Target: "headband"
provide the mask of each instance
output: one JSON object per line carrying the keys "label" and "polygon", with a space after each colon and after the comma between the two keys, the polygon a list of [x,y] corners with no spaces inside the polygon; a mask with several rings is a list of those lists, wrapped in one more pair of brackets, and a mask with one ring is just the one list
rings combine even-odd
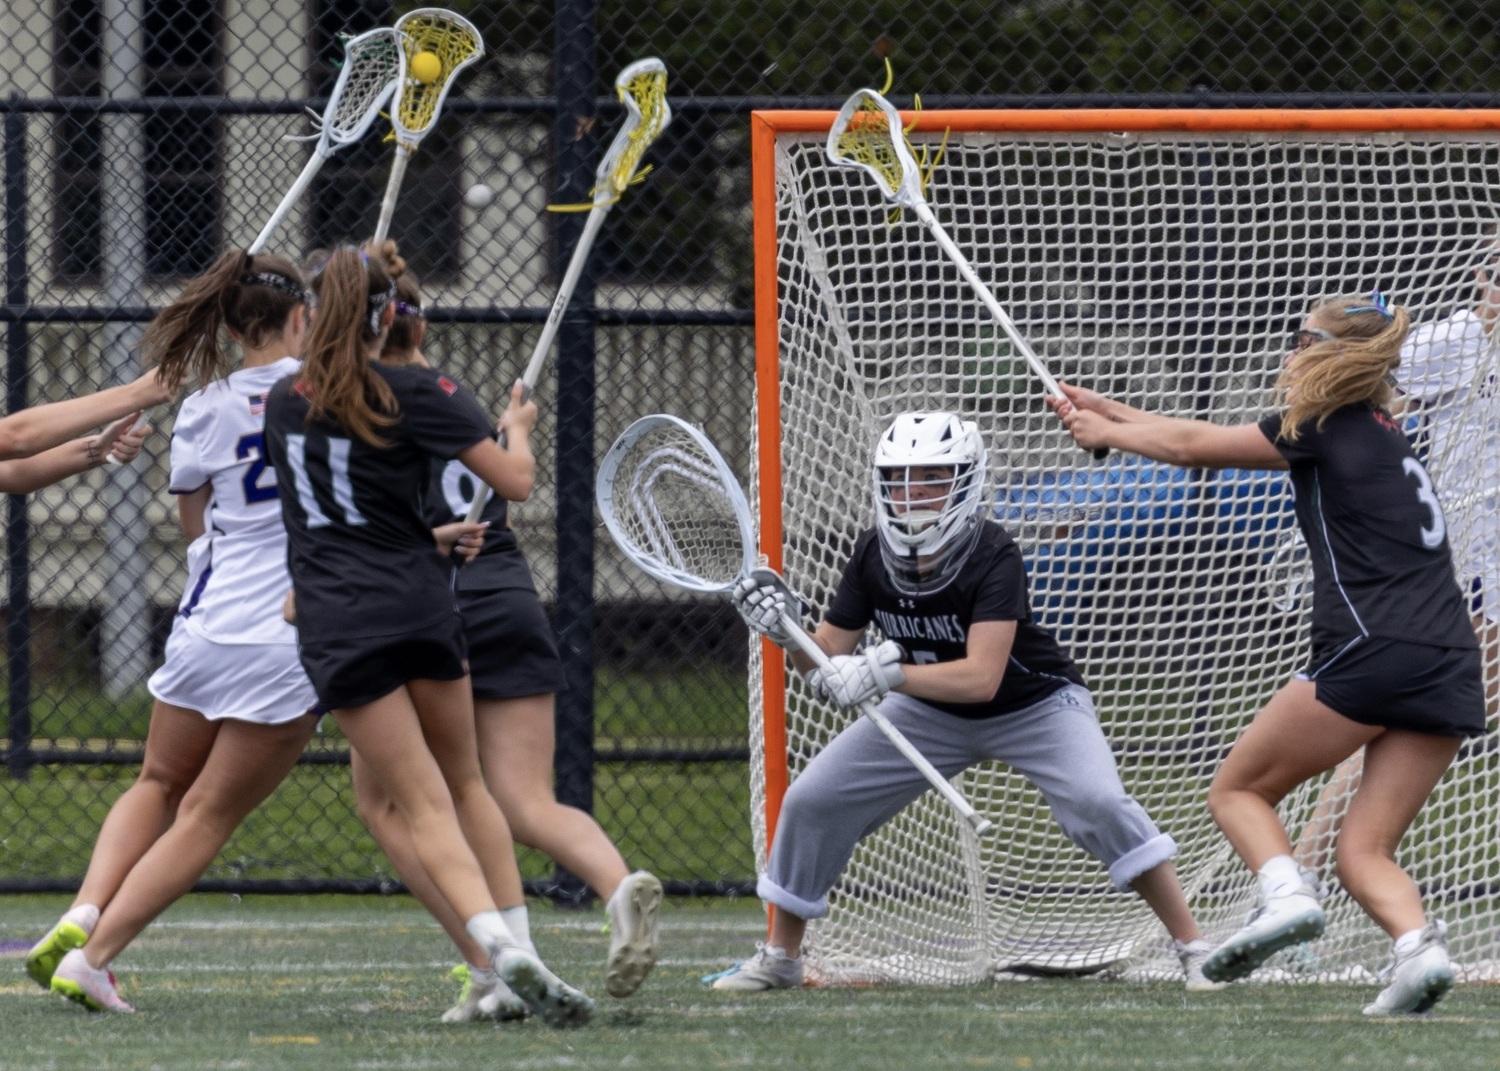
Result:
{"label": "headband", "polygon": [[1363,312],[1374,312],[1380,314],[1385,321],[1390,322],[1395,318],[1382,294],[1377,287],[1371,294],[1370,304],[1347,307],[1343,311],[1345,315],[1351,315]]}
{"label": "headband", "polygon": [[407,316],[415,318],[423,318],[423,311],[419,305],[412,305],[398,299],[395,301],[395,310],[398,315]]}
{"label": "headband", "polygon": [[239,282],[241,286],[262,285],[294,298],[300,302],[307,303],[307,293],[301,285],[281,274],[272,272],[248,272],[240,277]]}

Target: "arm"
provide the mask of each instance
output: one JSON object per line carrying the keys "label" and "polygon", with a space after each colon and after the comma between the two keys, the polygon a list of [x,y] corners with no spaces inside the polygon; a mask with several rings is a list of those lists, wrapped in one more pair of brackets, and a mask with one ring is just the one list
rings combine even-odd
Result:
{"label": "arm", "polygon": [[1067,404],[1078,410],[1095,412],[1115,423],[1145,423],[1167,421],[1172,418],[1142,410],[1110,398],[1092,390],[1059,382],[1059,386],[1069,402],[1063,403],[1049,396],[1047,403],[1064,416]]}
{"label": "arm", "polygon": [[[840,628],[825,621],[819,625],[810,638],[830,657],[850,654],[856,650],[863,635],[863,630],[855,631]],[[794,667],[800,672],[805,673],[814,668],[814,663],[805,655],[793,648],[788,651]]]}
{"label": "arm", "polygon": [[206,484],[198,489],[178,496],[180,525],[187,541],[191,542],[204,534],[206,529],[205,520],[206,509],[212,493],[211,484]]}
{"label": "arm", "polygon": [[969,630],[964,657],[953,661],[927,664],[903,663],[905,683],[893,689],[917,698],[954,703],[981,703],[993,699],[1000,687],[1017,629],[1016,621],[981,621],[973,623]]}
{"label": "arm", "polygon": [[482,547],[484,534],[489,522],[471,523],[459,521],[432,528],[433,537],[439,554],[446,558],[456,553],[464,563],[472,561]]}
{"label": "arm", "polygon": [[1059,410],[1065,425],[1078,444],[1087,449],[1106,447],[1133,453],[1181,467],[1226,468],[1234,467],[1285,470],[1289,464],[1256,424],[1223,426],[1200,420],[1165,418],[1145,422],[1117,423],[1096,412],[1071,408],[1066,411]]}
{"label": "arm", "polygon": [[30,457],[65,443],[90,429],[124,416],[170,400],[176,393],[161,386],[154,369],[129,384],[106,389],[83,397],[26,408],[0,420],[0,459]]}
{"label": "arm", "polygon": [[130,413],[97,435],[77,439],[30,457],[0,462],[0,493],[25,494],[58,482],[65,478],[101,465],[113,449],[124,460],[131,460],[137,455],[144,440],[151,430],[148,424],[137,429],[131,426],[139,413]]}
{"label": "arm", "polygon": [[460,453],[457,458],[506,501],[519,502],[529,497],[534,485],[536,465],[529,443],[529,437],[538,415],[534,403],[522,400],[524,386],[518,381],[513,389],[509,405],[500,422],[500,429],[506,437],[507,445],[502,449],[495,440],[485,439]]}

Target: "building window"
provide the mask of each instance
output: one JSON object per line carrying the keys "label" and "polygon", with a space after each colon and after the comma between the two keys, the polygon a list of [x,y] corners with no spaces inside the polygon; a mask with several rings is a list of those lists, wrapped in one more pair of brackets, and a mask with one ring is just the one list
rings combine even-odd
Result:
{"label": "building window", "polygon": [[[217,115],[200,112],[164,112],[142,118],[142,165],[145,175],[145,249],[147,273],[161,278],[198,274],[216,259],[220,243],[223,122]],[[108,172],[104,158],[104,120],[98,115],[74,114],[60,116],[54,123],[55,159],[54,185],[57,243],[54,264],[59,277],[97,282],[103,270],[103,208]],[[222,19],[218,4],[194,0],[143,0],[140,38],[143,44],[140,90],[147,97],[197,97],[223,95]],[[104,27],[100,0],[56,0],[55,91],[61,96],[103,97]]]}

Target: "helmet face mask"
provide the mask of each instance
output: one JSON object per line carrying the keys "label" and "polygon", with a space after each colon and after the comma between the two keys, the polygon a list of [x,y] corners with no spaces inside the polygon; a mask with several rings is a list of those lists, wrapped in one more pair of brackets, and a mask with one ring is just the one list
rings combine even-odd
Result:
{"label": "helmet face mask", "polygon": [[947,413],[917,413],[899,415],[877,443],[872,474],[877,529],[882,557],[896,587],[907,594],[930,594],[940,590],[953,579],[978,540],[985,503],[986,450],[975,424]]}

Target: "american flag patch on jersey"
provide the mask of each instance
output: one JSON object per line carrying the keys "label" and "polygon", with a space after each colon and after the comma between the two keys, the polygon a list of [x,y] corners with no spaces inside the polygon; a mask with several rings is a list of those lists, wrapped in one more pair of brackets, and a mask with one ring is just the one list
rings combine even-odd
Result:
{"label": "american flag patch on jersey", "polygon": [[452,396],[458,388],[457,384],[446,376],[440,376],[437,381],[438,386],[449,396]]}
{"label": "american flag patch on jersey", "polygon": [[249,413],[253,416],[264,416],[268,397],[268,393],[261,393],[248,396]]}

